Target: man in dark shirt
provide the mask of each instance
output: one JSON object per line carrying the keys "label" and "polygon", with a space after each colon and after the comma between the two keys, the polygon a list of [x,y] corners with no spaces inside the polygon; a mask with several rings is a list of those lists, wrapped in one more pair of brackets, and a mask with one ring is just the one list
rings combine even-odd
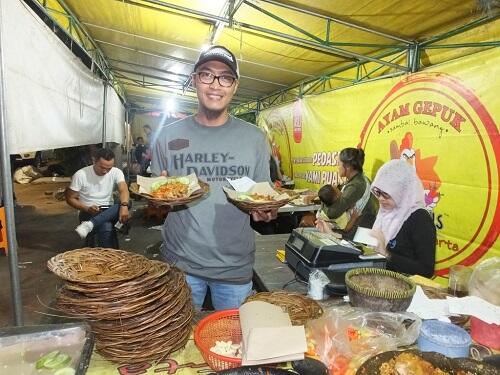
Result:
{"label": "man in dark shirt", "polygon": [[137,163],[141,165],[141,167],[142,167],[144,160],[144,156],[146,152],[146,146],[145,146],[143,137],[137,137],[136,141],[135,150],[135,156]]}

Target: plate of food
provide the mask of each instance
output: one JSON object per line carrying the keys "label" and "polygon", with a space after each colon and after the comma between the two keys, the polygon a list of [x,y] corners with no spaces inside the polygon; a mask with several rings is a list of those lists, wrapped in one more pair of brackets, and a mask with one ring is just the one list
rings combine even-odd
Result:
{"label": "plate of food", "polygon": [[254,184],[250,190],[243,192],[239,192],[226,187],[223,188],[229,202],[230,202],[242,210],[246,211],[259,210],[268,210],[281,207],[288,203],[291,199],[290,195],[276,191],[269,183],[264,182]]}
{"label": "plate of food", "polygon": [[275,189],[278,193],[282,194],[286,194],[289,195],[291,200],[295,199],[299,197],[301,193],[297,190],[284,188],[282,187],[276,187]]}
{"label": "plate of food", "polygon": [[453,359],[436,352],[423,352],[416,350],[394,351],[384,352],[373,357],[364,362],[357,371],[355,375],[396,375],[411,374],[434,375],[493,375],[498,374],[498,370],[494,367],[485,363],[468,358],[459,358]]}
{"label": "plate of food", "polygon": [[297,197],[291,200],[290,204],[297,206],[307,206],[317,204],[321,203],[320,202],[318,197],[317,194],[302,194]]}
{"label": "plate of food", "polygon": [[134,194],[144,197],[149,201],[157,205],[163,205],[172,206],[183,205],[194,201],[206,195],[209,191],[209,185],[203,181],[199,180],[195,174],[191,174],[187,176],[169,177],[162,176],[158,177],[151,177],[137,176],[137,183],[130,184],[130,191]]}

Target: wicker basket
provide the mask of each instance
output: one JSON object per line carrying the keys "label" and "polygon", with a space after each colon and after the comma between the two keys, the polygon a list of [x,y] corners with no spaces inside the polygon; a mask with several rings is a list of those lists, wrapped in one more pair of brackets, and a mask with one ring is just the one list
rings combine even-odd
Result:
{"label": "wicker basket", "polygon": [[139,186],[135,183],[130,184],[129,190],[132,194],[146,198],[150,203],[156,206],[175,206],[184,205],[192,202],[208,194],[210,189],[209,184],[200,180],[197,180],[201,188],[193,192],[190,196],[176,199],[162,199],[156,198],[149,194],[139,192]]}
{"label": "wicker basket", "polygon": [[234,343],[241,343],[242,339],[242,335],[239,317],[239,313],[238,309],[230,309],[228,310],[222,310],[211,314],[201,320],[196,327],[194,335],[195,342],[207,364],[215,371],[220,371],[240,367],[242,362],[241,358],[235,358],[223,356],[210,351],[210,348],[214,346],[217,341],[231,341]]}
{"label": "wicker basket", "polygon": [[415,284],[408,278],[396,272],[378,268],[356,268],[347,272],[345,276],[345,280],[350,301],[353,306],[362,307],[375,311],[390,311],[394,312],[406,310],[410,304],[416,289]]}
{"label": "wicker basket", "polygon": [[[151,261],[142,256],[113,249],[91,249],[84,248],[63,253],[48,261],[49,269],[67,281],[56,293],[55,308],[72,317],[88,319],[96,338],[96,349],[107,359],[120,363],[134,363],[160,360],[172,352],[184,346],[189,338],[194,311],[191,299],[191,292],[185,281],[184,273],[175,267],[159,261]],[[104,275],[95,273],[97,263],[105,271]],[[112,264],[109,268],[103,268],[107,260]]]}
{"label": "wicker basket", "polygon": [[270,303],[281,307],[286,312],[289,314],[292,325],[304,325],[309,320],[321,317],[323,313],[321,306],[315,301],[308,297],[297,293],[282,291],[277,291],[273,292],[262,292],[248,297],[244,302],[257,301],[261,301]]}

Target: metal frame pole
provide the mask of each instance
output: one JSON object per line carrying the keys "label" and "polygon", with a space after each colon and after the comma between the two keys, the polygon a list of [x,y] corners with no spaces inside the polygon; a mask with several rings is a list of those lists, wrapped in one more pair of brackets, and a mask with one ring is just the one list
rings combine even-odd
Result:
{"label": "metal frame pole", "polygon": [[1,5],[0,7],[0,133],[1,173],[3,201],[4,202],[6,222],[6,230],[8,245],[8,252],[11,288],[11,292],[14,314],[14,325],[19,326],[23,326],[23,317],[21,291],[18,263],[14,208],[13,191],[9,151],[7,143],[7,132],[5,120],[5,112],[4,79],[3,75],[4,67],[3,63],[2,22],[4,17]]}
{"label": "metal frame pole", "polygon": [[106,123],[107,97],[107,93],[108,85],[107,81],[104,81],[103,103],[103,114],[102,127],[103,125],[102,134],[102,147],[105,148],[106,146]]}
{"label": "metal frame pole", "polygon": [[125,128],[126,132],[125,143],[126,152],[127,168],[127,182],[130,183],[130,179],[131,159],[131,128],[129,122],[129,109],[126,105],[125,110]]}

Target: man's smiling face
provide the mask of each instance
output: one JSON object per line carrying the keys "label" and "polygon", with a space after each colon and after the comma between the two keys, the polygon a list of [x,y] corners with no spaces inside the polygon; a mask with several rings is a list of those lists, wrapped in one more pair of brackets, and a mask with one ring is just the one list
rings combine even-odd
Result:
{"label": "man's smiling face", "polygon": [[210,84],[206,84],[200,81],[200,79],[197,73],[202,72],[206,72],[211,73],[216,76],[230,76],[236,78],[231,69],[224,63],[217,61],[209,61],[199,66],[193,77],[193,82],[196,89],[199,102],[199,110],[203,112],[217,113],[221,113],[227,110],[238,86],[238,80],[235,80],[233,84],[229,87],[225,87],[221,86],[218,79],[216,79]]}

